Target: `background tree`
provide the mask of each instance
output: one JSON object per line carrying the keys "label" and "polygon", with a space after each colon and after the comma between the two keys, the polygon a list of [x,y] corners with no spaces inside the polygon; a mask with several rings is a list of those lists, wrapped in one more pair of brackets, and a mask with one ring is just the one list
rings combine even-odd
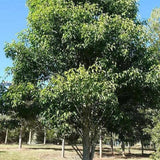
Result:
{"label": "background tree", "polygon": [[150,46],[154,53],[154,57],[155,55],[157,60],[158,61],[160,62],[160,37],[159,30],[160,32],[160,8],[157,8],[153,9],[153,10],[150,17],[148,21],[148,25],[147,27],[149,35],[149,37],[150,43],[149,41]]}
{"label": "background tree", "polygon": [[[152,83],[152,87],[154,90],[154,95],[155,93],[158,97],[159,96],[159,92],[160,76],[160,46],[159,48],[160,42],[160,33],[159,35],[160,27],[160,10],[159,8],[155,8],[152,12],[150,17],[148,21],[147,28],[149,40],[148,46],[149,44],[149,50],[154,54],[152,54],[155,58],[157,62],[156,65],[153,66],[151,70],[151,74],[149,75],[148,76],[148,81],[151,85]],[[148,117],[152,120],[152,122],[148,127],[149,132],[152,138],[153,144],[154,142],[156,149],[156,153],[151,157],[156,160],[157,160],[160,158],[159,143],[159,137],[157,133],[159,132],[159,109],[160,103],[158,98],[154,109],[148,111],[147,113]],[[152,78],[150,78],[151,76],[152,74]],[[155,101],[155,98],[154,99]]]}
{"label": "background tree", "polygon": [[[159,155],[160,151],[159,140],[159,135],[157,134],[159,131],[159,125],[160,127],[159,120],[159,110],[160,104],[159,106],[160,102],[159,99],[160,98],[156,99],[157,100],[155,108],[152,110],[151,110],[149,114],[151,119],[152,119],[152,123],[148,127],[148,129],[147,129],[151,136],[152,140],[155,145],[156,152],[153,154],[152,159],[157,160],[160,158],[160,153]],[[155,91],[155,92],[158,96],[159,98],[160,83],[159,84],[160,80],[160,65],[158,65],[154,67],[156,69],[152,70],[152,75],[154,75],[152,79],[149,80],[149,83],[152,83],[153,87]]]}
{"label": "background tree", "polygon": [[[159,115],[159,111],[155,111],[157,112],[153,115],[155,116],[151,115],[153,116],[151,117],[153,122],[153,126],[151,126],[147,128],[147,132],[151,135],[153,145],[155,145],[155,153],[152,154],[151,159],[156,160],[158,160],[160,157],[160,147],[159,142],[160,138],[158,132],[159,134],[160,129],[159,118],[160,113]],[[151,112],[153,113],[153,111]]]}
{"label": "background tree", "polygon": [[8,114],[12,117],[17,118],[15,119],[19,120],[20,131],[19,144],[19,148],[21,148],[22,144],[22,131],[29,120],[30,121],[35,120],[35,119],[40,111],[38,96],[38,90],[33,84],[29,83],[22,83],[18,85],[15,85],[13,84],[4,95],[3,97],[5,105],[6,106],[10,109],[8,109]]}

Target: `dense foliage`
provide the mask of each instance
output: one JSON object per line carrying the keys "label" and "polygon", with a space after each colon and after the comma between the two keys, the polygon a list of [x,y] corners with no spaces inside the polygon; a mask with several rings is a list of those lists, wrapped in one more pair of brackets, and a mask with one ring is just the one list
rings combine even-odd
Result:
{"label": "dense foliage", "polygon": [[110,80],[111,73],[102,71],[99,67],[94,66],[85,71],[85,67],[81,67],[77,70],[72,69],[67,72],[65,72],[65,76],[58,75],[52,78],[48,86],[43,90],[42,89],[41,100],[44,106],[48,106],[45,115],[49,121],[53,121],[53,125],[57,125],[57,121],[61,127],[64,125],[70,125],[71,130],[75,129],[82,139],[83,141],[83,157],[92,159],[94,154],[95,147],[98,139],[98,129],[104,126],[111,121],[113,115],[115,115],[117,102],[117,98],[114,93],[116,87],[113,80]]}
{"label": "dense foliage", "polygon": [[[11,108],[18,117],[26,119],[35,118],[42,111],[42,118],[46,123],[62,129],[64,133],[71,133],[71,129],[77,132],[78,136],[82,136],[83,150],[83,160],[92,160],[99,130],[97,130],[103,127],[109,131],[118,134],[121,141],[144,141],[145,135],[143,130],[150,122],[145,115],[146,110],[155,108],[159,102],[159,62],[155,53],[154,45],[149,45],[149,39],[152,44],[158,43],[157,39],[147,33],[142,24],[137,18],[137,4],[136,0],[103,0],[105,1],[97,0],[92,1],[80,0],[28,0],[27,3],[29,9],[28,22],[28,28],[19,34],[19,41],[6,44],[5,48],[6,56],[12,58],[13,62],[13,66],[11,70],[13,74],[13,86],[11,86],[5,97]],[[40,97],[35,94],[39,93],[35,87],[40,82],[42,88]]]}
{"label": "dense foliage", "polygon": [[159,95],[160,87],[160,47],[159,49],[160,43],[160,33],[159,35],[160,27],[160,8],[157,8],[152,11],[151,16],[148,21],[148,31],[150,43],[149,48],[152,51],[154,58],[155,56],[158,63],[158,65],[154,66],[154,68],[152,71],[152,75],[153,75],[151,80],[154,87],[156,87],[153,89],[157,91],[158,92],[153,92],[157,94],[158,98],[156,105],[156,109],[154,109],[150,112],[151,114],[150,119],[151,117],[152,121],[151,125],[148,126],[148,131],[150,134],[152,138],[153,143],[155,144],[155,148],[156,152],[153,154],[152,159],[156,160],[160,159],[160,139],[159,134],[160,128],[160,124],[159,119],[160,121],[160,115],[159,111],[160,103]]}

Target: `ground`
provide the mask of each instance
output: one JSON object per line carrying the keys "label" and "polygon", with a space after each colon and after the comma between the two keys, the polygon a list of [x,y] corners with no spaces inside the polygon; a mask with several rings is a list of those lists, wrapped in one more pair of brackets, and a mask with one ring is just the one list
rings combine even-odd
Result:
{"label": "ground", "polygon": [[[22,149],[17,149],[18,147],[18,145],[13,144],[11,145],[0,145],[0,160],[79,160],[79,158],[74,151],[71,146],[65,146],[65,158],[61,158],[61,146],[59,145],[23,145]],[[149,160],[149,157],[152,152],[154,151],[149,150],[151,149],[145,150],[145,154],[142,157],[141,153],[140,146],[132,147],[131,152],[133,154],[127,154],[128,150],[126,148],[126,156],[124,159],[121,155],[119,147],[115,148],[115,154],[113,157],[111,154],[109,146],[103,146],[103,157],[101,160],[122,160],[126,159],[131,160]],[[100,160],[98,157],[99,157],[98,152],[98,147],[97,147],[95,156],[94,160]]]}

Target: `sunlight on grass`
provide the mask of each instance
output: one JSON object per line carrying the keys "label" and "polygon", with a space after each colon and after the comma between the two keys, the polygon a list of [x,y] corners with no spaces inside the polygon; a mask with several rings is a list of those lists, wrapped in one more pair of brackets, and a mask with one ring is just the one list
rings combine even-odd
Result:
{"label": "sunlight on grass", "polygon": [[[20,151],[20,149],[18,149],[18,145],[12,144],[14,145],[2,145],[1,143],[0,148],[0,160],[64,160],[62,157],[61,159],[61,146],[59,145],[23,145],[23,147]],[[141,151],[139,147],[132,147],[131,152],[132,153],[131,155],[127,154],[126,158],[125,159],[131,160],[137,160],[135,159],[142,160],[149,160],[149,154],[153,152],[154,151],[146,150],[145,151],[145,155],[143,156],[141,155]],[[121,157],[120,148],[115,148],[115,154],[116,155],[112,156],[110,150],[110,146],[104,146],[103,149],[103,156],[102,160],[125,160]],[[79,160],[75,152],[70,145],[65,147],[65,160],[75,160]],[[97,147],[94,160],[99,160],[99,156],[98,147]],[[128,153],[128,150],[126,148],[126,153]],[[80,147],[81,149],[83,148],[81,147]]]}

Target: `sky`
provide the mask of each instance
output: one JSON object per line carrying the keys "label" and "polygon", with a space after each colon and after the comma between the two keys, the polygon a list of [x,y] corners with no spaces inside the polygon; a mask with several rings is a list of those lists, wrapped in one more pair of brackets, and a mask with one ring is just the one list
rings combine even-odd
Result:
{"label": "sky", "polygon": [[[25,6],[26,0],[0,0],[0,81],[2,80],[11,81],[11,76],[7,77],[6,78],[5,69],[8,66],[12,66],[12,62],[11,60],[6,58],[5,55],[4,50],[5,42],[9,42],[9,43],[16,39],[17,36],[16,36],[18,32],[22,31],[23,29],[27,28],[27,17],[28,11],[26,5]],[[160,8],[160,0],[139,0],[139,10],[138,17],[142,19],[143,20],[148,19],[152,10],[157,7]]]}
{"label": "sky", "polygon": [[5,79],[5,80],[9,81],[11,80],[11,76],[6,78],[5,69],[7,66],[11,66],[12,65],[12,61],[11,60],[6,58],[5,56],[4,49],[4,44],[7,42],[13,42],[11,41],[17,38],[16,34],[26,28],[27,23],[26,19],[28,12],[26,5],[25,6],[26,0],[0,0],[0,78],[1,76],[0,81]]}

